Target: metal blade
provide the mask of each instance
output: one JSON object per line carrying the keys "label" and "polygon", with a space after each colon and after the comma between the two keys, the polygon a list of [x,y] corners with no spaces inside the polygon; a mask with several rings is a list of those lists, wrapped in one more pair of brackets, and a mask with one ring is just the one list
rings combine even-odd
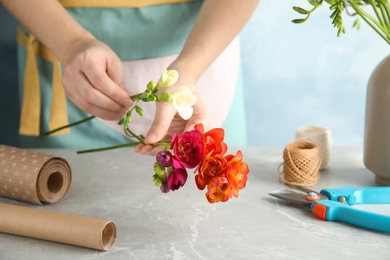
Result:
{"label": "metal blade", "polygon": [[306,205],[310,205],[312,202],[306,200],[304,195],[303,194],[291,193],[270,193],[268,194],[277,198],[285,200],[290,202],[302,204],[306,206]]}

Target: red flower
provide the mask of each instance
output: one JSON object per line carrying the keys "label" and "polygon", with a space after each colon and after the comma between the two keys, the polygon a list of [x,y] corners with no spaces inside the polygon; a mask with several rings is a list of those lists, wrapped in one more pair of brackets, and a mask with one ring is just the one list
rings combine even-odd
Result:
{"label": "red flower", "polygon": [[168,175],[167,180],[167,185],[170,190],[174,191],[178,189],[183,186],[186,182],[188,175],[186,169],[182,168],[173,168],[172,172]]}
{"label": "red flower", "polygon": [[173,160],[178,162],[183,168],[193,168],[197,166],[203,156],[202,135],[200,131],[196,130],[192,130],[184,133],[181,135],[174,134],[171,143],[171,149],[173,149],[174,155]]}

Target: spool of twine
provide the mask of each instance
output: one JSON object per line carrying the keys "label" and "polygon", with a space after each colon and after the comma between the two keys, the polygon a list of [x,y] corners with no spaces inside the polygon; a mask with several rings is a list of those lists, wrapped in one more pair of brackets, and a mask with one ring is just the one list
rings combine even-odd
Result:
{"label": "spool of twine", "polygon": [[319,148],[315,143],[305,142],[295,142],[286,146],[283,153],[283,170],[281,171],[279,166],[279,181],[287,185],[292,186],[299,186],[301,187],[312,186],[316,184],[320,176],[319,174],[319,170],[321,163],[321,154]]}
{"label": "spool of twine", "polygon": [[296,140],[304,140],[308,141],[313,142],[318,146],[321,153],[322,162],[319,170],[323,170],[327,168],[330,160],[331,154],[332,139],[330,130],[329,129],[317,126],[304,126],[297,128],[296,133],[296,137],[295,135]]}

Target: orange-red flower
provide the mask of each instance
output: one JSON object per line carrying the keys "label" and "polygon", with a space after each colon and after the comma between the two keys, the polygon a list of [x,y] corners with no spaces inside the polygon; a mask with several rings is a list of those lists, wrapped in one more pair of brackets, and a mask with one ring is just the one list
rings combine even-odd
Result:
{"label": "orange-red flower", "polygon": [[220,128],[215,128],[210,130],[205,133],[204,132],[204,128],[202,124],[197,124],[199,125],[195,125],[195,129],[196,129],[202,133],[203,133],[202,139],[203,151],[203,155],[205,156],[211,152],[213,156],[214,155],[218,154],[223,155],[227,152],[227,147],[226,143],[223,142],[224,138],[224,129]]}
{"label": "orange-red flower", "polygon": [[243,155],[242,157],[242,152],[239,150],[235,156],[231,155],[224,156],[227,161],[226,177],[227,177],[231,186],[233,196],[238,197],[238,190],[242,189],[246,186],[247,176],[248,172],[249,174],[249,169],[248,164],[242,161]]}
{"label": "orange-red flower", "polygon": [[247,164],[242,161],[243,157],[241,151],[238,151],[236,155],[231,155],[233,154],[223,156],[218,154],[213,156],[211,152],[202,159],[195,171],[195,181],[199,189],[202,190],[207,187],[206,197],[210,203],[226,201],[233,196],[238,198],[238,191],[246,186],[247,176],[249,169]]}
{"label": "orange-red flower", "polygon": [[230,185],[228,179],[224,177],[214,177],[210,183],[208,185],[208,189],[206,193],[206,196],[207,200],[211,203],[220,202],[225,202],[231,198],[232,192],[231,186]]}
{"label": "orange-red flower", "polygon": [[203,190],[210,182],[214,177],[224,177],[225,175],[227,164],[227,160],[221,155],[214,155],[213,157],[211,153],[205,156],[200,162],[198,166],[194,172],[198,174],[195,176],[195,181],[197,185],[198,189]]}

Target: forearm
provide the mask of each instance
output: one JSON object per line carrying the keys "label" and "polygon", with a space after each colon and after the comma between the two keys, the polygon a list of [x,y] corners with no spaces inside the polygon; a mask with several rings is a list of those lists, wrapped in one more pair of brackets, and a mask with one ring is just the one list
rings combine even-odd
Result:
{"label": "forearm", "polygon": [[80,25],[69,15],[65,9],[58,1],[48,0],[38,0],[34,1],[30,0],[0,0],[0,2],[13,16],[55,54],[63,64],[67,63],[72,55],[72,49],[76,49],[75,46],[95,38]]}
{"label": "forearm", "polygon": [[247,0],[243,1],[231,0],[206,0],[203,5],[196,20],[193,28],[182,51],[170,68],[178,70],[181,74],[185,73],[186,79],[195,83],[208,67],[229,44],[238,34],[249,19],[254,11],[259,1],[257,0]]}

